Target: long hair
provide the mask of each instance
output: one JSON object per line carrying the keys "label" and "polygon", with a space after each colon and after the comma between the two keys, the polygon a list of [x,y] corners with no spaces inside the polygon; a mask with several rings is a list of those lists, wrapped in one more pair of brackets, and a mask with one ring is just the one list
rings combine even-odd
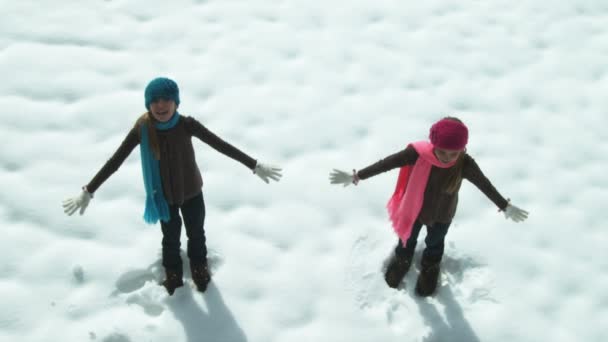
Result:
{"label": "long hair", "polygon": [[136,125],[140,130],[144,124],[148,131],[149,143],[155,159],[160,160],[160,150],[158,138],[156,130],[154,127],[156,121],[149,112],[145,112],[137,119]]}
{"label": "long hair", "polygon": [[[462,173],[464,162],[464,156],[466,152],[466,149],[460,153],[455,164],[451,167],[448,170],[447,180],[445,184],[446,184],[446,191],[451,194],[455,193],[460,187],[462,180]],[[450,116],[442,118],[445,119],[455,121],[460,123],[464,123],[460,119]]]}

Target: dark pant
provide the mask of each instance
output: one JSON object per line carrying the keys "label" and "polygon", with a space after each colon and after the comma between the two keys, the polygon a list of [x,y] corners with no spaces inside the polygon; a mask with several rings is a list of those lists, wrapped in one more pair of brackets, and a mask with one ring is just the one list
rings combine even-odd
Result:
{"label": "dark pant", "polygon": [[[430,226],[427,226],[427,235],[425,239],[426,247],[423,252],[423,258],[429,260],[440,261],[444,252],[444,242],[450,223],[436,223]],[[400,238],[395,249],[395,254],[402,257],[409,257],[413,256],[419,234],[423,225],[420,221],[416,221],[413,226],[411,235],[408,239],[404,247]]]}
{"label": "dark pant", "polygon": [[163,235],[162,244],[162,263],[165,268],[182,270],[182,260],[180,254],[180,243],[182,220],[179,214],[180,209],[182,214],[188,240],[187,249],[187,253],[191,262],[199,263],[205,260],[207,255],[205,232],[204,231],[205,207],[202,193],[184,202],[181,206],[173,205],[169,205],[170,213],[170,220],[166,222],[161,221],[161,227]]}

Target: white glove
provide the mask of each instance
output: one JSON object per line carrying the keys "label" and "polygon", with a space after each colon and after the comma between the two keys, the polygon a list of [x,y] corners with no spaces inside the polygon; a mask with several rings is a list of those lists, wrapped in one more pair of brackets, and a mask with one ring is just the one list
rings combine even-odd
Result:
{"label": "white glove", "polygon": [[78,196],[64,200],[63,203],[64,212],[70,216],[80,208],[80,215],[83,215],[87,207],[92,196],[89,192],[84,189]]}
{"label": "white glove", "polygon": [[270,179],[278,182],[283,175],[279,172],[283,170],[277,167],[263,164],[258,162],[255,167],[253,172],[266,183],[268,184]]}
{"label": "white glove", "polygon": [[505,220],[506,219],[510,219],[514,221],[515,222],[522,222],[526,219],[527,219],[529,213],[526,211],[518,207],[511,204],[508,204],[504,211]]}
{"label": "white glove", "polygon": [[357,176],[356,177],[356,172],[357,171],[353,170],[352,174],[347,172],[336,169],[332,169],[334,170],[330,173],[330,183],[333,184],[341,184],[345,187],[351,184],[353,184],[357,185],[359,180]]}

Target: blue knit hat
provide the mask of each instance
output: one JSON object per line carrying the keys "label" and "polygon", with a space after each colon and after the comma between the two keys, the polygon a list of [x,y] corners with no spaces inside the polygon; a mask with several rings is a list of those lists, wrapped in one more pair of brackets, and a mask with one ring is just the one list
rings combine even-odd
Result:
{"label": "blue knit hat", "polygon": [[179,89],[176,83],[172,80],[168,78],[164,77],[160,77],[151,80],[145,89],[145,105],[147,110],[150,110],[150,104],[156,100],[160,99],[173,100],[178,106],[180,102],[179,95]]}

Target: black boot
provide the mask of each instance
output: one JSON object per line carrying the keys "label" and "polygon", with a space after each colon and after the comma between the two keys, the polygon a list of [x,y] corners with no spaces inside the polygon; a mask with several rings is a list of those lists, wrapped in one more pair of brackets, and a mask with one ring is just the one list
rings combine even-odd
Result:
{"label": "black boot", "polygon": [[166,277],[164,281],[163,280],[162,285],[166,288],[169,295],[173,295],[174,292],[176,288],[183,286],[183,278],[182,280],[183,275],[181,270],[169,269],[165,268]]}
{"label": "black boot", "polygon": [[209,281],[210,283],[211,277],[206,260],[200,262],[190,262],[190,264],[192,279],[197,287],[198,291],[205,292],[207,288]]}
{"label": "black boot", "polygon": [[411,265],[412,260],[412,256],[399,256],[394,253],[385,272],[385,280],[389,287],[393,288],[397,288],[400,283],[409,269]]}
{"label": "black boot", "polygon": [[432,295],[436,289],[440,272],[440,263],[441,259],[434,259],[422,256],[421,265],[421,269],[418,278],[416,286],[416,293],[420,296],[424,297]]}

